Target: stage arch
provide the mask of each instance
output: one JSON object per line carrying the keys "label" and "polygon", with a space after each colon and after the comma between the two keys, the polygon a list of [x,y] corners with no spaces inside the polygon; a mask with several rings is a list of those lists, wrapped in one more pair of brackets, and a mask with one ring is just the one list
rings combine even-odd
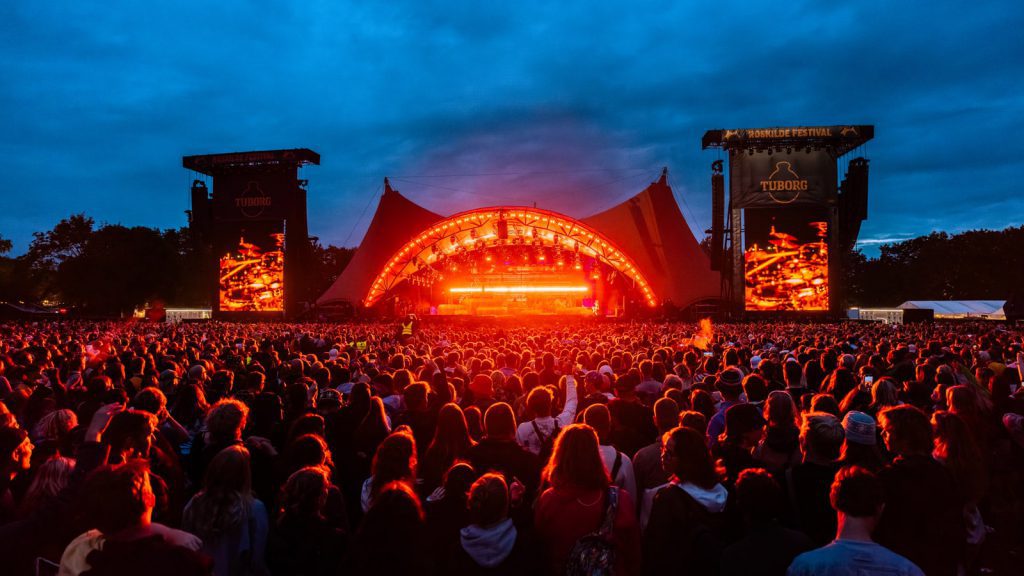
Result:
{"label": "stage arch", "polygon": [[[471,210],[445,218],[430,225],[396,251],[378,272],[362,301],[364,307],[370,308],[404,282],[434,283],[442,277],[451,260],[478,251],[499,251],[504,254],[512,251],[528,255],[535,249],[540,260],[559,258],[557,265],[579,270],[583,257],[599,261],[632,281],[636,290],[650,307],[656,306],[658,300],[649,282],[634,261],[609,238],[594,228],[574,218],[548,210],[518,206],[496,206]],[[576,286],[535,286],[479,286],[480,291],[500,290],[521,291],[574,291]],[[461,289],[476,290],[475,286]]]}

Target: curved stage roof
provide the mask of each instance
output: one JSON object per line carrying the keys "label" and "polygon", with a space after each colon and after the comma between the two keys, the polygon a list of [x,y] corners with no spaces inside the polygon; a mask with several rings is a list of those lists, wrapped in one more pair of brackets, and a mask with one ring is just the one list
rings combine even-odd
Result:
{"label": "curved stage roof", "polygon": [[551,235],[563,242],[576,242],[588,253],[632,278],[650,305],[666,302],[683,308],[701,300],[719,298],[719,274],[711,270],[709,259],[701,249],[681,213],[663,172],[660,179],[635,196],[606,211],[579,220],[545,210],[513,206],[476,209],[444,218],[408,200],[385,181],[385,189],[364,239],[346,268],[335,282],[316,302],[321,306],[344,302],[371,307],[418,267],[432,258],[443,240],[459,242],[461,232],[490,223],[499,218],[514,220],[517,224]]}

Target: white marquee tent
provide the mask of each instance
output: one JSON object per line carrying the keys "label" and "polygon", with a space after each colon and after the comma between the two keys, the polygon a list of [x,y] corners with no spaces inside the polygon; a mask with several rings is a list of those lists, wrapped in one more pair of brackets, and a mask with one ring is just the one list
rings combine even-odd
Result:
{"label": "white marquee tent", "polygon": [[1006,318],[1004,310],[1005,300],[967,300],[933,301],[912,300],[904,302],[897,307],[901,309],[933,309],[935,319],[948,318],[966,318],[973,317],[997,320]]}

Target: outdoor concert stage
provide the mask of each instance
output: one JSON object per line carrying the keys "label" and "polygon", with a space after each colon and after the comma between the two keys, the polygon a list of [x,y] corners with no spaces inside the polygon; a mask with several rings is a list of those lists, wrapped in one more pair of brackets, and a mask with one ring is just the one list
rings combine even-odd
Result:
{"label": "outdoor concert stage", "polygon": [[444,218],[406,199],[385,180],[385,190],[364,239],[348,267],[317,303],[320,309],[351,306],[357,313],[388,315],[411,313],[427,316],[510,318],[539,315],[554,318],[616,317],[658,310],[667,305],[681,310],[719,297],[719,279],[682,215],[663,172],[660,179],[635,196],[606,211],[581,219],[539,208],[520,206],[479,207]]}

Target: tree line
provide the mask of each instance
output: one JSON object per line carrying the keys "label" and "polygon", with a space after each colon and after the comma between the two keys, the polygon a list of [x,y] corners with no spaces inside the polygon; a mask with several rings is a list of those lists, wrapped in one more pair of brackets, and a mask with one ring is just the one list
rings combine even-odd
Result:
{"label": "tree line", "polygon": [[[126,315],[136,308],[159,303],[169,306],[210,306],[218,265],[209,248],[194,242],[188,227],[167,230],[97,223],[82,213],[63,219],[50,230],[36,233],[26,253],[16,257],[8,256],[13,244],[0,235],[0,301],[29,302],[55,301],[89,315]],[[1002,299],[1024,296],[1024,225],[997,231],[981,230],[952,234],[941,232],[880,246],[880,256],[871,259],[857,249],[844,255],[844,277],[847,287],[846,298],[848,306],[895,306],[907,300]],[[312,239],[310,264],[305,272],[303,301],[313,302],[334,282],[353,256],[355,248],[324,246]]]}
{"label": "tree line", "polygon": [[845,266],[849,306],[894,306],[908,300],[1001,300],[1024,297],[1024,225],[996,231],[976,230],[953,234],[939,232],[881,246],[878,258],[868,258],[859,250],[846,255]]}
{"label": "tree line", "polygon": [[[194,241],[189,227],[162,230],[142,226],[128,227],[118,224],[98,224],[85,214],[76,214],[60,221],[51,230],[36,233],[26,253],[16,257],[6,256],[12,248],[11,242],[0,237],[0,301],[19,302],[56,302],[84,314],[102,316],[130,314],[136,308],[155,305],[210,307],[214,295],[212,287],[216,285],[217,261],[210,248]],[[304,272],[302,299],[312,302],[330,286],[351,258],[355,249],[321,245],[312,239],[309,264]]]}

